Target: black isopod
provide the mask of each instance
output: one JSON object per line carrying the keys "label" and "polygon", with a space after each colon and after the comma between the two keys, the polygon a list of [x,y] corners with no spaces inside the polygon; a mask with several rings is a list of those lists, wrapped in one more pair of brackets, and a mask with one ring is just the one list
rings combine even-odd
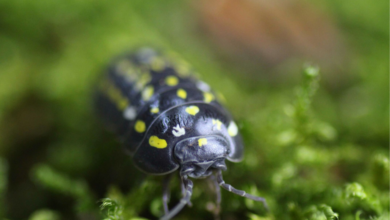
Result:
{"label": "black isopod", "polygon": [[[145,173],[156,175],[167,175],[167,183],[171,173],[179,169],[183,190],[183,196],[179,204],[169,211],[168,206],[169,195],[168,184],[164,184],[163,202],[165,214],[161,219],[165,220],[170,219],[178,213],[190,200],[192,193],[193,183],[190,178],[210,178],[223,188],[233,193],[262,203],[267,206],[264,198],[251,195],[224,182],[221,172],[227,169],[225,162],[226,159],[233,162],[241,162],[243,155],[243,144],[237,126],[228,112],[219,102],[216,95],[207,84],[197,79],[189,65],[172,54],[163,54],[149,48],[141,48],[134,52],[115,59],[100,82],[95,94],[95,106],[98,113],[106,125],[118,135],[125,148],[131,155],[136,166]],[[217,204],[219,208],[221,198],[220,191],[217,190]]]}

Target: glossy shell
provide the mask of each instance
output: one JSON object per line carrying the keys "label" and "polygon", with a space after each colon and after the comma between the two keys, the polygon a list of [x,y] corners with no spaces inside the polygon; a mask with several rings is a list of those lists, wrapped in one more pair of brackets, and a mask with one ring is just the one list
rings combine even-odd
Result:
{"label": "glossy shell", "polygon": [[179,168],[180,164],[173,155],[173,149],[178,142],[186,138],[205,135],[216,135],[224,137],[229,143],[230,147],[227,159],[234,162],[241,161],[243,154],[243,144],[236,125],[229,114],[219,102],[216,95],[207,84],[195,78],[192,70],[186,62],[181,60],[174,54],[161,54],[151,49],[144,48],[133,53],[119,57],[110,65],[106,73],[100,82],[95,95],[95,105],[98,113],[109,128],[119,136],[127,151],[132,155],[135,165],[143,171],[150,174],[164,174],[172,172]]}

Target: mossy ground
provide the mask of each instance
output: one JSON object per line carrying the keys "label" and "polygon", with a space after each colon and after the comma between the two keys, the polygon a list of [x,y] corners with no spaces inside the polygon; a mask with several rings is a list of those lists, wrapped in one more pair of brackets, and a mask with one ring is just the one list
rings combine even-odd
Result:
{"label": "mossy ground", "polygon": [[[187,1],[161,1],[157,2],[120,0],[108,1],[73,1],[20,0],[10,1],[0,0],[0,156],[0,216],[9,219],[132,219],[155,218],[162,214],[161,193],[161,177],[146,176],[134,168],[129,157],[123,153],[114,136],[104,130],[91,110],[91,91],[97,77],[111,58],[129,48],[140,45],[155,45],[161,48],[172,49],[179,53],[195,67],[204,80],[227,97],[226,105],[238,121],[246,143],[245,161],[237,164],[228,163],[225,180],[238,188],[266,198],[271,212],[266,212],[260,204],[223,191],[222,219],[250,219],[254,220],[293,219],[389,219],[389,133],[388,84],[389,80],[388,49],[388,2],[382,0],[371,3],[362,0],[328,1],[315,1],[333,14],[349,50],[349,61],[342,65],[340,73],[348,76],[348,80],[335,88],[319,79],[328,74],[313,67],[303,68],[301,75],[297,69],[282,70],[296,76],[280,82],[270,82],[260,73],[257,80],[239,77],[243,67],[220,59],[210,42],[203,39],[196,26],[195,17]],[[186,208],[179,214],[178,219],[213,219],[213,214],[205,208],[213,206],[214,194],[205,181],[194,180],[193,208]],[[179,181],[172,182],[172,205],[180,199]]]}

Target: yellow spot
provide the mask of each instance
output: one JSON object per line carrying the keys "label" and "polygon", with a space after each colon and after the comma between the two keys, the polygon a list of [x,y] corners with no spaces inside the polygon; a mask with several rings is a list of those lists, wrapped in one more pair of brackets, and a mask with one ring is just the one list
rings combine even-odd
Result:
{"label": "yellow spot", "polygon": [[186,108],[186,112],[191,115],[195,115],[199,112],[199,108],[196,106],[190,106]]}
{"label": "yellow spot", "polygon": [[109,82],[104,82],[103,85],[107,95],[110,100],[115,103],[115,104],[119,110],[123,110],[126,109],[129,104],[130,104],[128,100],[115,85]]}
{"label": "yellow spot", "polygon": [[236,136],[238,132],[238,130],[237,126],[234,121],[231,121],[228,127],[228,134],[233,137],[234,136]]}
{"label": "yellow spot", "polygon": [[180,62],[176,67],[177,73],[181,76],[188,76],[190,72],[190,66],[184,61]]}
{"label": "yellow spot", "polygon": [[205,138],[200,138],[202,139],[198,139],[198,143],[199,147],[203,147],[202,146],[207,144],[207,139]]}
{"label": "yellow spot", "polygon": [[126,74],[127,79],[130,81],[137,81],[144,72],[141,68],[135,67],[134,68],[127,70],[125,74]]}
{"label": "yellow spot", "polygon": [[143,89],[143,88],[151,79],[151,77],[149,73],[148,72],[144,72],[144,74],[143,72],[139,80],[137,81],[136,88],[139,90]]}
{"label": "yellow spot", "polygon": [[152,70],[156,71],[157,72],[158,72],[164,69],[165,65],[165,63],[163,59],[156,57],[155,56],[151,62],[151,66]]}
{"label": "yellow spot", "polygon": [[177,92],[177,96],[183,99],[186,99],[187,95],[186,91],[183,89],[178,89]]}
{"label": "yellow spot", "polygon": [[118,106],[117,107],[121,110],[125,110],[129,104],[128,100],[124,98],[121,98],[118,103]]}
{"label": "yellow spot", "polygon": [[213,126],[214,125],[216,125],[218,130],[222,130],[221,129],[222,122],[220,120],[216,119],[212,119]]}
{"label": "yellow spot", "polygon": [[147,86],[142,92],[142,98],[144,101],[148,101],[150,99],[154,92],[154,88],[151,86]]}
{"label": "yellow spot", "polygon": [[127,71],[125,76],[124,74],[125,79],[129,82],[133,82],[136,81],[137,77],[137,75],[135,75],[134,71],[128,71]]}
{"label": "yellow spot", "polygon": [[116,69],[118,73],[119,74],[125,77],[127,81],[135,81],[137,78],[138,71],[137,70],[130,61],[131,60],[125,59],[123,59],[116,64]]}
{"label": "yellow spot", "polygon": [[205,92],[204,95],[204,101],[208,103],[209,103],[214,100],[214,95],[213,94],[209,92]]}
{"label": "yellow spot", "polygon": [[134,126],[135,130],[139,133],[143,133],[144,132],[146,127],[144,122],[140,120],[137,120],[135,124],[135,128]]}
{"label": "yellow spot", "polygon": [[150,112],[154,114],[158,113],[159,112],[159,108],[158,107],[155,107],[151,108]]}
{"label": "yellow spot", "polygon": [[168,76],[165,81],[167,85],[172,86],[174,86],[178,84],[179,79],[175,76]]}
{"label": "yellow spot", "polygon": [[151,136],[149,140],[149,144],[150,146],[155,147],[161,149],[165,148],[167,147],[167,143],[166,140],[162,139],[160,139],[156,136]]}

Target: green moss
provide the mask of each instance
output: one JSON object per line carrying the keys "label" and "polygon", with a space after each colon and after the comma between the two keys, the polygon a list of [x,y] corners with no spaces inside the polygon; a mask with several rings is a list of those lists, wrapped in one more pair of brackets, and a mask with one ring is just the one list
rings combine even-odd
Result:
{"label": "green moss", "polygon": [[46,165],[37,165],[33,170],[32,174],[34,179],[39,184],[55,192],[67,195],[73,197],[76,201],[75,205],[75,209],[79,212],[84,212],[90,210],[94,210],[95,204],[93,196],[88,187],[86,182],[82,180],[74,180],[62,173],[58,172],[54,170],[50,167]]}
{"label": "green moss", "polygon": [[38,210],[33,213],[30,217],[29,220],[58,220],[60,219],[60,215],[56,212],[51,210],[44,209],[42,210]]}
{"label": "green moss", "polygon": [[107,198],[103,199],[102,199],[100,207],[101,210],[104,214],[104,220],[118,220],[123,219],[123,214],[122,216],[123,210],[123,208],[114,200]]}
{"label": "green moss", "polygon": [[332,208],[326,205],[323,204],[318,206],[312,206],[308,207],[306,211],[304,213],[304,219],[313,220],[326,220],[331,219],[329,220],[334,220],[338,219],[338,214],[334,212],[333,212]]}

